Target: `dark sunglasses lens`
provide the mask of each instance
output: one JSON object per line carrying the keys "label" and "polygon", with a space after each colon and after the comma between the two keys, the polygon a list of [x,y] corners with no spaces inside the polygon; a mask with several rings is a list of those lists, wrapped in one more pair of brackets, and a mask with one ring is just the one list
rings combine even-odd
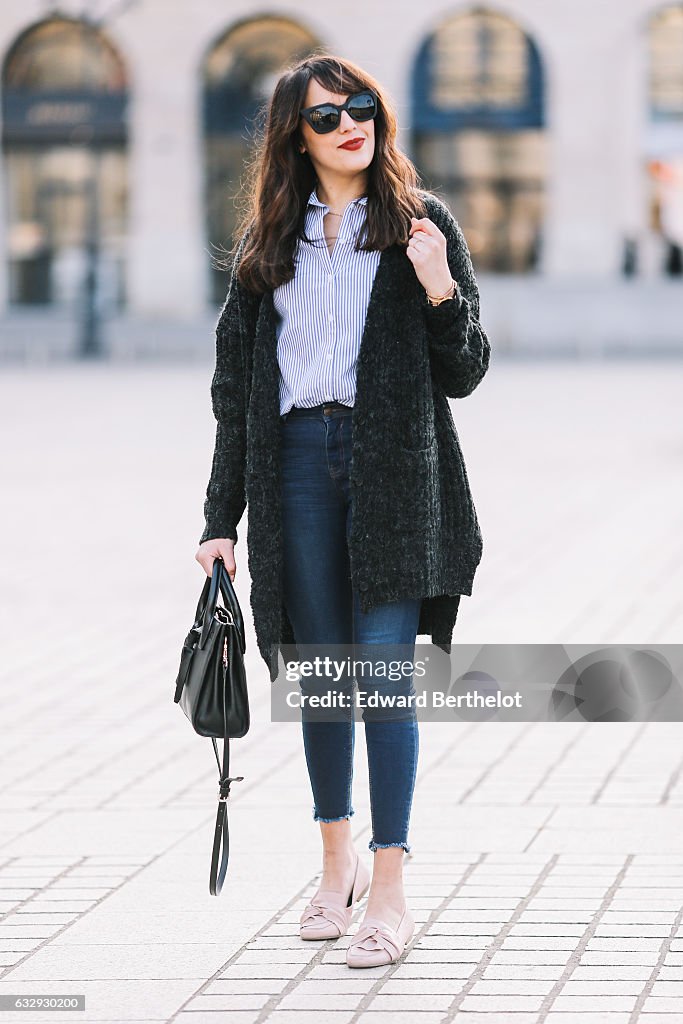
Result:
{"label": "dark sunglasses lens", "polygon": [[371,119],[375,116],[376,110],[375,100],[373,94],[367,92],[359,94],[351,99],[347,108],[350,115],[355,121],[363,121]]}
{"label": "dark sunglasses lens", "polygon": [[322,105],[312,110],[310,114],[310,122],[315,131],[319,133],[324,133],[332,131],[336,128],[339,123],[340,118],[338,110],[333,105]]}

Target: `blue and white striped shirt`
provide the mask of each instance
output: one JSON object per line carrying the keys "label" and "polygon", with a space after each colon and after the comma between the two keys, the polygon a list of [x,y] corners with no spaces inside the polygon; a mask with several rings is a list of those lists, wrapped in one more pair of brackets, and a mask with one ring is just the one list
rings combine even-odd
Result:
{"label": "blue and white striped shirt", "polygon": [[381,252],[353,251],[356,238],[366,219],[367,196],[363,196],[350,202],[345,208],[331,256],[325,239],[323,219],[329,207],[320,201],[314,188],[309,197],[305,220],[305,233],[311,242],[298,240],[295,255],[295,275],[293,279],[275,288],[273,294],[275,310],[279,316],[277,324],[277,355],[280,372],[280,416],[293,406],[308,407],[334,400],[350,406],[355,402],[356,366],[369,300]]}

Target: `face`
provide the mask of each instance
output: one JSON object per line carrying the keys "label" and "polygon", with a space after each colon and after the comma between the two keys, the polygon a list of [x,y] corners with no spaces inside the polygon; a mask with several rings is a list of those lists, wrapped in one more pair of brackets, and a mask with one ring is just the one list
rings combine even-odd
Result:
{"label": "face", "polygon": [[[304,118],[300,118],[299,127],[301,140],[298,145],[300,150],[305,149],[308,154],[319,178],[321,173],[353,177],[366,169],[372,161],[375,144],[375,123],[374,119],[361,122],[355,121],[345,109],[335,130],[324,134],[317,134]],[[302,107],[308,107],[327,102],[338,104],[345,102],[350,94],[331,93],[315,80],[311,78]],[[362,143],[355,149],[340,148],[343,144],[355,139],[363,139]]]}

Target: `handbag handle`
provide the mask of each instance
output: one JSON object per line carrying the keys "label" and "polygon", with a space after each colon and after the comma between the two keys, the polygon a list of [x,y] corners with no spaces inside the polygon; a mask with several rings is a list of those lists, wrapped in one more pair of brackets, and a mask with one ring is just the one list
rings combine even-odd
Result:
{"label": "handbag handle", "polygon": [[246,648],[246,636],[243,618],[240,606],[236,596],[232,581],[222,559],[219,560],[222,567],[221,580],[221,589],[226,607],[230,612],[235,625],[242,655],[244,655]]}
{"label": "handbag handle", "polygon": [[221,557],[217,555],[214,560],[211,577],[206,578],[197,606],[195,616],[195,623],[197,627],[202,623],[202,630],[198,645],[203,648],[208,638],[211,626],[216,610],[219,587],[227,609],[230,613],[236,629],[242,655],[244,655],[246,648],[246,638],[242,613],[229,575]]}

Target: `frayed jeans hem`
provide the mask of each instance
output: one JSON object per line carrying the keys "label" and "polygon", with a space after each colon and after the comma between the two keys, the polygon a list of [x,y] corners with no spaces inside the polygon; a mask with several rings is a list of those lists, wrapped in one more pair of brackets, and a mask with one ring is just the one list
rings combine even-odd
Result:
{"label": "frayed jeans hem", "polygon": [[317,814],[316,813],[315,806],[313,809],[313,821],[334,822],[344,820],[349,818],[355,813],[355,809],[351,808],[350,812],[347,814],[332,818],[323,817]]}
{"label": "frayed jeans hem", "polygon": [[374,852],[378,849],[393,847],[402,847],[408,854],[411,850],[411,846],[406,842],[382,843],[377,843],[372,840],[371,839],[368,845],[368,849]]}

